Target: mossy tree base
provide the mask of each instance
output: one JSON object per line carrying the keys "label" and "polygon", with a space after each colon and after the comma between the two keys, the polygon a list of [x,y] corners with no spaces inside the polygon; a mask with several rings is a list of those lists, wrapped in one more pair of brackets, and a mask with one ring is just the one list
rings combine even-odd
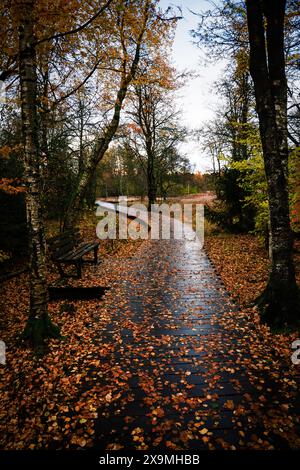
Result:
{"label": "mossy tree base", "polygon": [[53,338],[61,338],[60,331],[59,327],[52,322],[49,315],[45,314],[44,316],[36,318],[37,317],[31,317],[29,318],[23,333],[22,338],[30,343],[33,347],[35,351],[38,355],[42,354],[45,350],[45,340]]}
{"label": "mossy tree base", "polygon": [[269,281],[268,285],[261,295],[257,298],[255,302],[259,309],[262,322],[267,324],[274,329],[280,329],[288,327],[299,327],[300,323],[300,294],[299,289],[295,283],[290,284],[282,283],[273,283]]}

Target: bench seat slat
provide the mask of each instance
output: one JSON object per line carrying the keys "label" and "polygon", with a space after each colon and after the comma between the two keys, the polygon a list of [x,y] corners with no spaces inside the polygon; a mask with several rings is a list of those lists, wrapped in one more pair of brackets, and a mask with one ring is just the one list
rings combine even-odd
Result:
{"label": "bench seat slat", "polygon": [[67,244],[60,247],[51,248],[52,254],[53,252],[54,257],[58,257],[62,254],[70,252],[77,248],[78,244],[70,243]]}
{"label": "bench seat slat", "polygon": [[[77,251],[75,253],[76,258],[77,256],[81,257],[85,255],[87,253],[91,251],[95,248],[99,246],[99,243],[97,242],[93,242],[91,243],[87,243],[79,247]],[[73,256],[71,255],[70,259],[73,259]]]}
{"label": "bench seat slat", "polygon": [[84,255],[94,250],[94,263],[97,263],[97,250],[100,242],[96,241],[90,242],[83,242],[79,230],[75,229],[51,238],[47,240],[48,245],[51,255],[52,260],[57,263],[59,271],[62,277],[66,275],[60,266],[62,264],[72,264],[76,266],[77,272],[77,277],[81,277],[81,269]]}
{"label": "bench seat slat", "polygon": [[56,259],[59,261],[75,260],[80,258],[85,254],[92,250],[98,246],[99,246],[99,242],[93,242],[91,243],[86,243],[78,247],[76,247],[75,251],[74,249],[68,252],[63,254]]}

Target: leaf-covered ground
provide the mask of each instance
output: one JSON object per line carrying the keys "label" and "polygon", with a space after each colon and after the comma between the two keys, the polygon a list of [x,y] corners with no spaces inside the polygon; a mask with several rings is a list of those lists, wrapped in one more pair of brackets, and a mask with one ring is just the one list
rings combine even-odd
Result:
{"label": "leaf-covered ground", "polygon": [[[299,448],[297,397],[299,370],[291,361],[291,343],[295,336],[272,335],[267,327],[260,325],[255,310],[238,311],[224,290],[204,252],[188,241],[147,241],[137,245],[126,244],[118,256],[105,256],[100,266],[86,266],[82,281],[70,281],[71,285],[106,286],[110,288],[101,300],[68,302],[60,301],[50,303],[51,318],[61,326],[63,339],[50,341],[48,354],[42,359],[34,358],[30,349],[19,344],[19,336],[26,320],[28,305],[27,280],[26,274],[8,281],[2,286],[0,318],[1,338],[7,343],[7,366],[1,366],[0,405],[0,436],[1,448],[9,449],[70,448],[127,449],[273,449],[289,447]],[[54,271],[50,275],[52,284],[56,280]]]}
{"label": "leaf-covered ground", "polygon": [[[269,267],[268,255],[261,242],[254,235],[244,234],[240,235],[226,234],[218,234],[205,236],[205,249],[228,291],[235,300],[239,302],[242,306],[246,306],[254,302],[265,286],[268,278],[268,265]],[[294,247],[294,259],[296,270],[297,279],[300,286],[300,242],[295,240]]]}

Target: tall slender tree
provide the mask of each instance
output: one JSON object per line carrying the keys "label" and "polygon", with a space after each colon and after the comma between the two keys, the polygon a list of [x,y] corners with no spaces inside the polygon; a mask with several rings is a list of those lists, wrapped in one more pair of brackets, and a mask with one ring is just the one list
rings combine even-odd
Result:
{"label": "tall slender tree", "polygon": [[287,179],[288,146],[287,141],[287,83],[285,69],[284,38],[284,29],[286,0],[246,0],[250,50],[250,72],[254,83],[256,103],[268,190],[271,240],[270,246],[271,258],[271,266],[269,280],[265,290],[258,300],[263,320],[272,325],[277,326],[299,322],[300,316],[300,310],[299,293],[296,282],[292,254],[293,241],[290,227]]}
{"label": "tall slender tree", "polygon": [[111,111],[110,118],[96,139],[94,147],[90,155],[86,160],[85,167],[80,176],[78,186],[76,191],[72,196],[70,201],[69,208],[66,214],[64,228],[72,227],[77,219],[85,196],[92,179],[96,171],[97,166],[104,156],[119,127],[121,112],[129,87],[137,78],[139,64],[143,57],[148,56],[152,50],[160,49],[162,43],[170,41],[166,32],[171,33],[175,20],[165,21],[158,15],[157,1],[149,0],[138,1],[131,2],[129,9],[127,2],[121,2],[121,5],[117,12],[116,25],[116,40],[119,45],[115,67],[118,73],[117,77],[119,84],[115,97],[110,97],[114,104]]}
{"label": "tall slender tree", "polygon": [[140,54],[144,36],[148,23],[150,1],[145,8],[145,17],[137,40],[135,52],[131,65],[127,68],[128,57],[126,47],[124,50],[124,60],[122,66],[123,71],[121,77],[119,88],[115,100],[113,114],[109,123],[102,134],[97,139],[93,150],[89,159],[87,159],[86,164],[79,177],[79,182],[76,190],[71,199],[65,218],[64,229],[72,227],[78,218],[78,215],[82,207],[82,203],[95,172],[98,164],[103,157],[119,126],[121,110],[130,84],[134,78],[140,58]]}
{"label": "tall slender tree", "polygon": [[18,4],[20,17],[19,34],[19,66],[21,101],[22,128],[24,151],[24,165],[27,188],[26,197],[27,221],[29,234],[30,256],[30,315],[24,333],[24,337],[30,340],[36,348],[41,349],[45,338],[59,336],[59,328],[52,323],[48,313],[47,302],[48,298],[47,293],[44,228],[41,203],[40,152],[38,135],[37,104],[37,87],[36,56],[34,30],[34,18],[32,14],[34,4],[34,0],[19,0]]}
{"label": "tall slender tree", "polygon": [[[179,112],[174,107],[173,96],[170,95],[171,90],[176,88],[175,76],[172,84],[138,84],[135,88],[135,92],[132,97],[132,111],[129,113],[133,122],[131,128],[131,138],[128,143],[138,156],[145,173],[147,182],[148,204],[149,211],[152,204],[156,202],[158,190],[163,188],[163,177],[166,172],[168,167],[174,159],[178,160],[179,155],[175,147],[186,138],[186,129],[179,125]],[[172,72],[170,68],[169,78]]]}

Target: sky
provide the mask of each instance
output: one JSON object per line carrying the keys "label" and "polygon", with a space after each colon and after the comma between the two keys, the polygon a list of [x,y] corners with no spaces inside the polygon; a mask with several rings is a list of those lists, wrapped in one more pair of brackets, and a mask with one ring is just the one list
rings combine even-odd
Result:
{"label": "sky", "polygon": [[[182,112],[183,118],[183,124],[190,129],[199,129],[204,122],[214,117],[214,111],[220,103],[220,98],[216,96],[212,89],[214,82],[222,75],[224,67],[224,61],[215,64],[205,65],[203,58],[203,53],[196,45],[192,43],[191,30],[196,28],[199,20],[196,15],[192,14],[189,10],[196,12],[202,11],[208,8],[209,4],[206,0],[179,0],[175,1],[165,0],[161,0],[160,4],[162,8],[166,8],[170,5],[177,5],[181,7],[184,19],[178,21],[172,53],[173,62],[178,70],[188,69],[194,71],[197,76],[189,80],[185,87],[180,91],[176,101],[179,108]],[[200,149],[200,143],[194,142],[190,137],[188,142],[181,146],[181,151],[187,155],[197,171],[205,172],[212,167],[209,157]]]}

